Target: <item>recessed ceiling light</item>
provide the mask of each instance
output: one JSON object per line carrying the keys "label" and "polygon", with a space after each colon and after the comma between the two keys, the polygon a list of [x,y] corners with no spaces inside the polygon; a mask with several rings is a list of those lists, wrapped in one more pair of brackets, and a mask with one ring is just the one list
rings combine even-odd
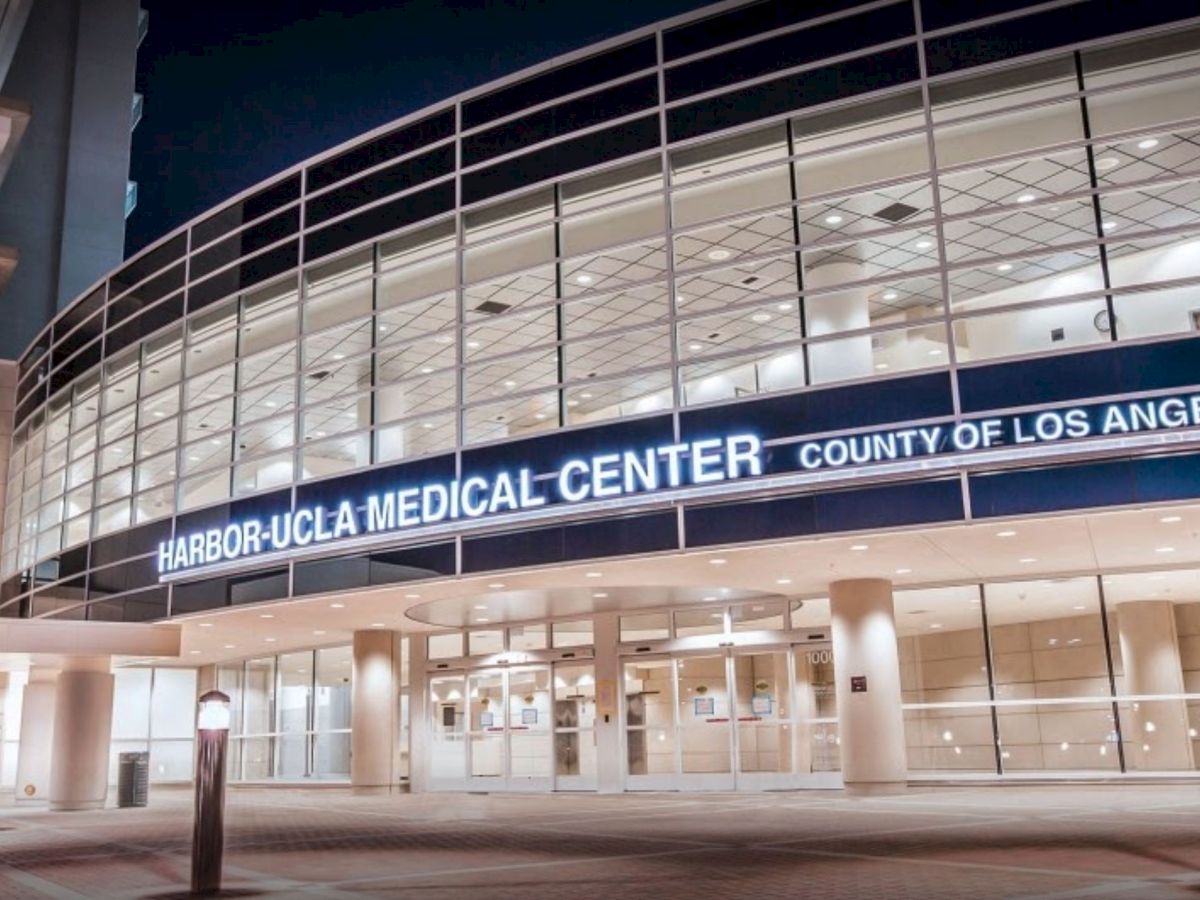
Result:
{"label": "recessed ceiling light", "polygon": [[1003,263],[996,266],[996,270],[999,272],[1004,273],[1011,271],[1014,266],[1010,263]]}
{"label": "recessed ceiling light", "polygon": [[582,285],[586,285],[592,283],[593,277],[587,274],[581,274],[576,277],[576,282]]}
{"label": "recessed ceiling light", "polygon": [[865,551],[869,549],[869,545],[863,544],[854,544],[850,546],[850,550],[857,552]]}
{"label": "recessed ceiling light", "polygon": [[893,301],[898,299],[899,294],[895,291],[887,291],[882,295],[882,299],[886,301]]}
{"label": "recessed ceiling light", "polygon": [[331,603],[329,608],[338,609],[344,608],[345,604],[343,603]]}
{"label": "recessed ceiling light", "polygon": [[1108,232],[1115,230],[1119,225],[1114,221],[1109,220],[1102,223],[1102,227],[1103,231]]}
{"label": "recessed ceiling light", "polygon": [[939,629],[943,627],[941,623],[932,623],[928,626],[932,629]]}
{"label": "recessed ceiling light", "polygon": [[343,360],[345,357],[345,353],[334,353],[332,356],[333,359],[337,361]]}
{"label": "recessed ceiling light", "polygon": [[913,570],[910,568],[902,568],[904,567],[895,569],[895,574],[900,575],[910,574]]}
{"label": "recessed ceiling light", "polygon": [[424,366],[420,370],[422,374],[430,374],[433,372],[433,368],[428,366]]}
{"label": "recessed ceiling light", "polygon": [[888,369],[890,365],[882,362],[875,364],[875,369],[878,371],[883,371]]}
{"label": "recessed ceiling light", "polygon": [[408,593],[404,595],[406,599],[419,599],[421,595],[418,593]]}
{"label": "recessed ceiling light", "polygon": [[1023,204],[1032,202],[1036,199],[1036,195],[1029,193],[1024,194],[1020,195],[1016,198],[1016,202]]}
{"label": "recessed ceiling light", "polygon": [[1161,547],[1155,548],[1155,553],[1170,553],[1175,552],[1175,548],[1170,546]]}
{"label": "recessed ceiling light", "polygon": [[536,413],[534,417],[538,420],[544,420],[547,418],[546,414],[542,413]]}
{"label": "recessed ceiling light", "polygon": [[483,624],[489,623],[491,620],[486,617],[477,617],[475,620],[476,623]]}
{"label": "recessed ceiling light", "polygon": [[273,619],[275,615],[268,613],[262,613],[259,617],[263,619]]}
{"label": "recessed ceiling light", "polygon": [[1034,557],[1024,557],[1019,559],[1019,563],[1027,564],[1036,563],[1038,560]]}
{"label": "recessed ceiling light", "polygon": [[752,315],[751,319],[753,322],[761,324],[770,321],[772,317],[769,313],[760,312]]}
{"label": "recessed ceiling light", "polygon": [[723,613],[715,612],[710,614],[710,618],[719,619],[723,617]]}
{"label": "recessed ceiling light", "polygon": [[568,407],[573,407],[578,406],[579,402],[577,399],[570,399],[566,401]]}
{"label": "recessed ceiling light", "polygon": [[727,559],[723,558],[712,558],[707,561],[711,565],[723,565],[727,563]]}
{"label": "recessed ceiling light", "polygon": [[495,582],[487,584],[489,589],[501,589],[505,587],[505,584],[500,582]]}
{"label": "recessed ceiling light", "polygon": [[996,536],[1002,538],[1008,538],[1016,536],[1017,532],[1014,530],[1009,529],[996,532]]}
{"label": "recessed ceiling light", "polygon": [[326,630],[319,630],[319,629],[313,631],[313,635],[317,636],[321,636],[326,634]]}
{"label": "recessed ceiling light", "polygon": [[1103,157],[1096,160],[1096,169],[1099,171],[1108,171],[1116,167],[1120,164],[1120,160],[1116,157]]}
{"label": "recessed ceiling light", "polygon": [[703,349],[702,345],[698,343],[694,342],[688,345],[688,349],[693,352],[697,352]]}
{"label": "recessed ceiling light", "polygon": [[839,225],[843,220],[842,215],[832,214],[824,218],[825,223],[829,225]]}
{"label": "recessed ceiling light", "polygon": [[199,623],[199,627],[205,628],[209,628],[214,627],[214,623],[208,622]]}
{"label": "recessed ceiling light", "polygon": [[776,584],[783,585],[792,584],[792,579],[787,577],[783,577],[776,580]]}
{"label": "recessed ceiling light", "polygon": [[473,610],[480,611],[486,611],[488,608],[486,604],[477,604],[473,606]]}
{"label": "recessed ceiling light", "polygon": [[1079,604],[1081,605],[1074,605],[1072,608],[1075,610],[1082,610],[1087,609],[1085,605]]}
{"label": "recessed ceiling light", "polygon": [[928,240],[918,240],[915,245],[916,249],[921,250],[925,250],[929,249],[933,247],[933,242]]}
{"label": "recessed ceiling light", "polygon": [[1169,524],[1176,523],[1182,521],[1182,517],[1178,515],[1168,515],[1160,518],[1160,522],[1165,524]]}
{"label": "recessed ceiling light", "polygon": [[1155,147],[1159,145],[1159,140],[1152,138],[1141,140],[1137,145],[1138,149],[1145,150],[1153,149]]}
{"label": "recessed ceiling light", "polygon": [[602,577],[602,573],[595,571],[590,571],[585,573],[585,577],[590,578],[598,578]]}
{"label": "recessed ceiling light", "polygon": [[706,596],[702,597],[702,602],[711,602],[716,600],[719,598],[709,595],[711,596]]}
{"label": "recessed ceiling light", "polygon": [[225,649],[234,649],[236,645],[232,644],[226,644],[222,646]]}
{"label": "recessed ceiling light", "polygon": [[792,304],[788,303],[780,303],[777,307],[778,311],[783,312],[787,312],[792,310]]}
{"label": "recessed ceiling light", "polygon": [[422,423],[422,427],[426,429],[433,429],[436,424],[429,422]]}
{"label": "recessed ceiling light", "polygon": [[370,627],[375,628],[382,628],[384,627],[384,623],[371,623]]}
{"label": "recessed ceiling light", "polygon": [[267,637],[263,639],[265,640],[265,642],[271,643],[276,642],[277,639],[274,637]]}
{"label": "recessed ceiling light", "polygon": [[593,592],[592,597],[598,599],[605,599],[610,595],[606,592]]}
{"label": "recessed ceiling light", "polygon": [[730,251],[720,248],[708,251],[707,256],[710,260],[716,261],[720,261],[728,259],[731,256]]}
{"label": "recessed ceiling light", "polygon": [[468,349],[478,349],[480,346],[479,342],[474,340],[466,341],[466,345]]}
{"label": "recessed ceiling light", "polygon": [[686,302],[687,298],[681,294],[676,294],[676,301],[677,305],[681,305]]}
{"label": "recessed ceiling light", "polygon": [[939,348],[933,348],[928,351],[928,356],[934,357],[942,355],[943,351]]}
{"label": "recessed ceiling light", "polygon": [[191,650],[188,652],[192,655],[197,655],[201,652],[198,650]]}

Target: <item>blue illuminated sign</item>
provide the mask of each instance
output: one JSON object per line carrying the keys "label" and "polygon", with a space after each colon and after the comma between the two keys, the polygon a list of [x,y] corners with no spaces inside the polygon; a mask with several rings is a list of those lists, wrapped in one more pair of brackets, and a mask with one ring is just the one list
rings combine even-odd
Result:
{"label": "blue illuminated sign", "polygon": [[167,575],[204,565],[231,561],[268,552],[303,548],[351,537],[396,532],[438,523],[530,510],[550,504],[573,504],[585,501],[611,499],[686,486],[708,484],[762,474],[762,447],[760,439],[748,433],[729,436],[567,459],[550,480],[538,480],[528,468],[396,488],[369,494],[360,504],[346,498],[330,508],[319,505],[278,513],[266,519],[253,518],[173,538],[159,544],[157,559],[159,575]]}
{"label": "blue illuminated sign", "polygon": [[295,551],[356,537],[395,534],[444,523],[532,511],[541,508],[618,500],[687,487],[692,488],[766,475],[795,474],[883,463],[913,463],[932,456],[1002,450],[1018,459],[1023,447],[1200,426],[1200,393],[1117,402],[850,433],[811,440],[783,441],[768,456],[759,437],[748,433],[568,458],[539,476],[528,467],[416,484],[402,484],[326,505],[314,504],[178,536],[159,544],[157,562],[160,576],[172,576],[203,566],[236,561],[270,552]]}

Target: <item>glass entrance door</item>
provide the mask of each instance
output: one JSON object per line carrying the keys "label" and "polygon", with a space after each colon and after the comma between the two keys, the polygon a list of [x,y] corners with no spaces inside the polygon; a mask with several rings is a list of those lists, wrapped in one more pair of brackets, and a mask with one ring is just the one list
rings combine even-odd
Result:
{"label": "glass entrance door", "polygon": [[[431,751],[430,766],[431,786],[435,789],[493,791],[516,790],[549,790],[553,788],[555,723],[550,665],[534,665],[517,667],[483,669],[462,673],[430,676]],[[586,737],[591,739],[590,722]]]}
{"label": "glass entrance door", "polygon": [[797,647],[775,647],[640,658],[624,662],[624,730],[627,789],[635,790],[708,790],[763,789],[840,784],[831,654],[827,645]]}

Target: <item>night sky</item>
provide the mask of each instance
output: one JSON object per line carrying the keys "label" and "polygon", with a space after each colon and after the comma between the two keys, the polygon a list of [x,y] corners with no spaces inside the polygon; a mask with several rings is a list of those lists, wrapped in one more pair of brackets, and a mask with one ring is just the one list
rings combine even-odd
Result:
{"label": "night sky", "polygon": [[223,200],[299,161],[390,120],[511,72],[646,24],[706,5],[705,0],[501,0],[474,3],[461,0],[395,0],[391,2],[291,0],[285,4],[252,0],[181,3],[176,0],[142,0],[149,13],[149,33],[138,53],[138,89],[145,94],[145,116],[134,133],[131,177],[139,183],[139,204],[127,223],[126,255]]}

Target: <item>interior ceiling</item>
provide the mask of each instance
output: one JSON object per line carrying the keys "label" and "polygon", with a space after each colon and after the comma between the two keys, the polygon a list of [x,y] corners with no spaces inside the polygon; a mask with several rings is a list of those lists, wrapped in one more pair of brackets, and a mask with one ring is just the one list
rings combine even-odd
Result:
{"label": "interior ceiling", "polygon": [[1200,503],[1171,507],[1037,518],[777,542],[758,546],[655,556],[438,580],[215,611],[178,620],[183,630],[183,657],[164,664],[195,665],[349,641],[355,630],[377,628],[423,633],[460,622],[487,627],[507,622],[583,615],[595,610],[629,610],[746,598],[806,598],[805,609],[819,617],[822,598],[832,580],[861,577],[891,577],[897,589],[897,620],[902,634],[938,625],[950,629],[979,597],[974,581],[1022,582],[989,589],[989,596],[1024,618],[1071,616],[1081,606],[1094,613],[1094,580],[1063,580],[1070,574],[1105,573],[1105,593],[1110,606],[1137,599],[1200,600]]}

